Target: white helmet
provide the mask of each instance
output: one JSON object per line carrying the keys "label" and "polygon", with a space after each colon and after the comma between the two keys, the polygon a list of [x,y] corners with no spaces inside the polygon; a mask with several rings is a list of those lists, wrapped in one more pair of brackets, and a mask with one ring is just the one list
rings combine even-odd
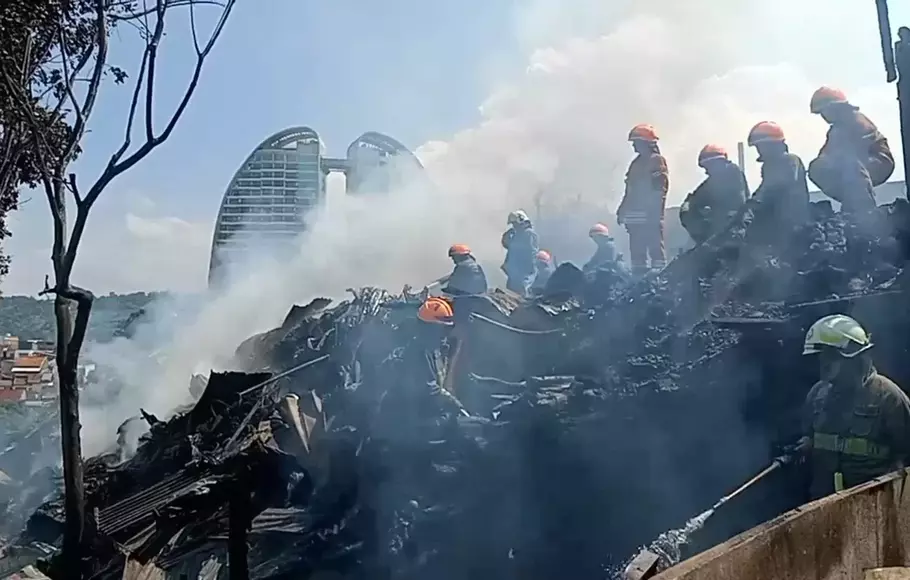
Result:
{"label": "white helmet", "polygon": [[873,346],[869,336],[859,323],[849,316],[838,314],[822,317],[811,326],[805,337],[803,355],[819,353],[826,349],[834,349],[845,358],[851,358],[867,350]]}
{"label": "white helmet", "polygon": [[510,213],[507,220],[507,224],[511,226],[522,223],[530,222],[530,218],[528,216],[525,211],[519,209],[514,211]]}

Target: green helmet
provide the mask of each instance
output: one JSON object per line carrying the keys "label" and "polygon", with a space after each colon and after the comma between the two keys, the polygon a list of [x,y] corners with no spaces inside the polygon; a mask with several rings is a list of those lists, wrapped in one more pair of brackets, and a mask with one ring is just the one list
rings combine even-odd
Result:
{"label": "green helmet", "polygon": [[805,337],[803,355],[816,354],[826,349],[834,349],[842,356],[850,359],[874,346],[869,335],[857,321],[847,315],[835,314],[821,318],[810,327]]}

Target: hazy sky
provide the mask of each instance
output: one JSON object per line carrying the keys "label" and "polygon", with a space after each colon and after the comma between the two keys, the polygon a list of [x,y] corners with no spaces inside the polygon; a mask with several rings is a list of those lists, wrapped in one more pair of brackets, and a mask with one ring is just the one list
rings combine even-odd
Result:
{"label": "hazy sky", "polygon": [[[841,86],[882,126],[898,155],[900,150],[894,85],[885,85],[873,2],[852,0],[743,0],[729,4],[696,0],[690,2],[570,0],[463,0],[459,2],[316,0],[242,0],[204,71],[202,82],[180,125],[166,144],[111,186],[95,207],[74,280],[98,293],[156,289],[197,290],[204,286],[213,224],[225,185],[253,146],[268,135],[291,125],[309,124],[320,133],[330,154],[341,155],[348,142],[366,130],[384,131],[415,149],[431,141],[423,150],[431,160],[449,154],[448,169],[457,173],[457,148],[490,127],[492,119],[507,118],[515,131],[490,133],[490,155],[526,150],[519,137],[539,118],[571,128],[592,148],[613,141],[626,148],[623,110],[637,77],[628,59],[617,57],[631,45],[649,56],[645,66],[667,65],[645,90],[663,99],[655,124],[674,132],[667,148],[681,159],[673,196],[680,199],[698,176],[693,153],[721,130],[706,130],[720,109],[743,113],[723,137],[731,148],[759,115],[782,120],[803,138],[798,153],[809,158],[817,149],[825,126],[807,113],[809,92],[820,83]],[[34,293],[42,286],[51,235],[46,204],[40,192],[24,192],[30,199],[10,222],[14,235],[6,247],[13,257],[12,272],[2,285],[4,294]],[[76,169],[86,184],[120,141],[127,88],[107,87]],[[169,37],[159,74],[160,118],[164,118],[185,83],[192,62],[185,35],[178,25]],[[128,40],[118,45],[112,60],[130,70],[138,54]],[[910,2],[891,1],[892,24],[910,24]],[[553,150],[566,154],[575,133],[552,134]],[[666,30],[649,21],[623,26],[647,11],[668,23]],[[622,120],[612,126],[591,115],[594,109]],[[654,48],[672,32],[674,47]],[[607,133],[591,137],[599,123]],[[690,83],[672,76],[693,75]]]}

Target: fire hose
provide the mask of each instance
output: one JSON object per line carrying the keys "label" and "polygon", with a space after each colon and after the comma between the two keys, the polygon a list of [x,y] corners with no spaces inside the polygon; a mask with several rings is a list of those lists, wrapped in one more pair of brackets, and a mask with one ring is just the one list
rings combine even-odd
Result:
{"label": "fire hose", "polygon": [[[687,529],[687,533],[693,532],[704,524],[715,512],[719,508],[744,492],[763,479],[783,466],[785,462],[785,458],[777,458],[770,465],[730,493],[722,497],[708,510],[689,522],[699,521],[697,525]],[[654,576],[658,571],[658,567],[661,561],[661,557],[653,551],[655,544],[651,544],[651,549],[644,549],[627,565],[623,573],[624,580],[646,580]]]}

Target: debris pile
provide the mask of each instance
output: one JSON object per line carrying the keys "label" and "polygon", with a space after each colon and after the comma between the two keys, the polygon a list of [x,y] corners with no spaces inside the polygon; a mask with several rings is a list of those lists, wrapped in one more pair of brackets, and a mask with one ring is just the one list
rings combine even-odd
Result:
{"label": "debris pile", "polygon": [[[661,273],[629,286],[601,273],[579,278],[577,269],[561,267],[544,299],[524,305],[501,291],[455,304],[470,313],[458,327],[462,354],[454,358],[449,330],[418,322],[414,297],[365,288],[337,306],[322,298],[292,309],[281,327],[246,340],[236,351],[240,372],[212,373],[196,406],[166,422],[146,415],[151,430],[132,458],[96,457],[86,463],[86,489],[90,513],[85,567],[94,578],[122,577],[125,568],[157,568],[177,577],[223,577],[229,560],[248,563],[251,578],[306,578],[318,572],[353,579],[610,577],[637,548],[713,504],[733,483],[748,477],[794,435],[790,414],[812,382],[793,352],[809,316],[900,288],[907,206],[898,203],[881,211],[888,237],[869,241],[838,217],[817,207],[818,223],[794,233],[784,249],[749,241],[746,213],[731,228],[679,258]],[[780,476],[760,491],[746,493],[698,533],[706,546],[801,502],[797,485]],[[51,501],[34,514],[18,544],[57,543],[62,532],[62,503]],[[906,315],[891,310],[888,323],[906,324]],[[772,337],[756,343],[755,331]]]}

